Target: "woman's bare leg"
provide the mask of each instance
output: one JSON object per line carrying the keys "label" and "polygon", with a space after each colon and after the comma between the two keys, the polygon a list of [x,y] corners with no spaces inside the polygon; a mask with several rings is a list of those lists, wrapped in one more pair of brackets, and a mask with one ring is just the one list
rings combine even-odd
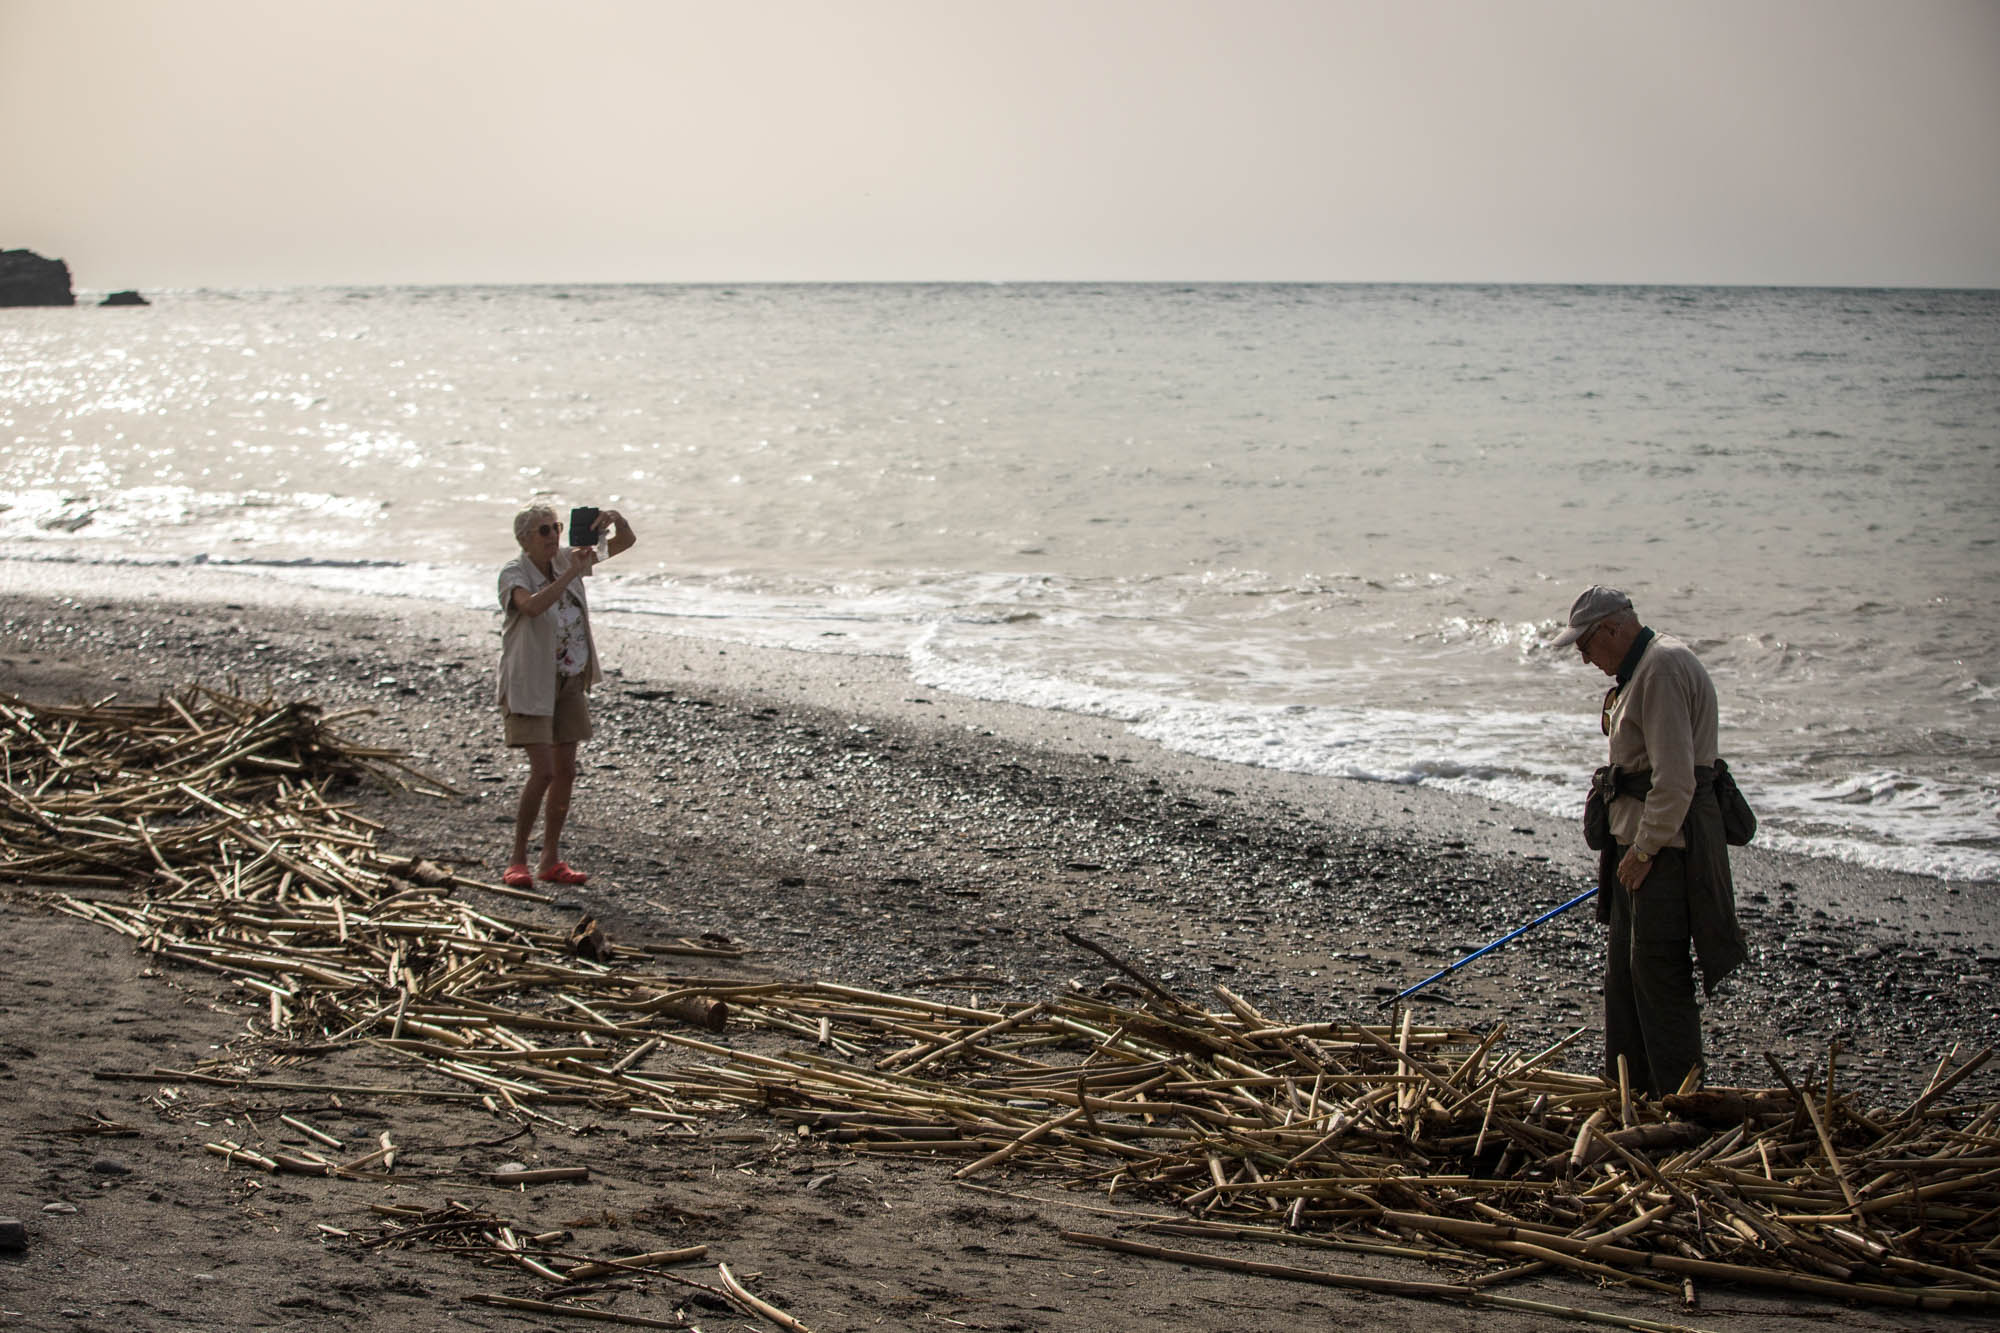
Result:
{"label": "woman's bare leg", "polygon": [[[554,752],[558,747],[551,744],[530,744],[522,748],[529,766],[529,773],[521,793],[517,810],[514,841],[510,865],[526,864],[528,842],[557,768]],[[568,795],[565,789],[564,804],[566,814]]]}
{"label": "woman's bare leg", "polygon": [[547,747],[551,752],[551,773],[546,785],[544,820],[544,836],[538,873],[547,871],[562,859],[559,852],[560,837],[570,808],[576,772],[577,742],[568,742]]}

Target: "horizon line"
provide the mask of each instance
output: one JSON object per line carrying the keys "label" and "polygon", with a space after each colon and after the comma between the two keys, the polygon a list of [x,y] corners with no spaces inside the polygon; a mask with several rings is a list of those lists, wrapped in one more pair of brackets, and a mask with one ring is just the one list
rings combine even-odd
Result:
{"label": "horizon line", "polygon": [[1565,279],[1365,279],[1263,278],[766,278],[702,279],[535,279],[404,281],[307,281],[284,283],[161,285],[151,287],[71,285],[77,295],[133,290],[161,293],[323,291],[332,290],[442,290],[484,288],[573,289],[651,287],[661,288],[882,287],[1304,287],[1543,288],[1570,289],[1978,292],[2000,292],[2000,282],[1974,284],[1909,281],[1905,282],[1695,281]]}

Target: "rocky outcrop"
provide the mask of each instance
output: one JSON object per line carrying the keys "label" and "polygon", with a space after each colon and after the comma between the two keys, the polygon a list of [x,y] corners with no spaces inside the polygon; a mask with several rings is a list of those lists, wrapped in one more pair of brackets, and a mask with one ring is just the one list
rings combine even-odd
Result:
{"label": "rocky outcrop", "polygon": [[137,290],[123,290],[111,293],[99,302],[99,306],[145,306],[150,304]]}
{"label": "rocky outcrop", "polygon": [[58,259],[46,259],[28,250],[0,250],[0,306],[70,306],[76,303],[67,264]]}

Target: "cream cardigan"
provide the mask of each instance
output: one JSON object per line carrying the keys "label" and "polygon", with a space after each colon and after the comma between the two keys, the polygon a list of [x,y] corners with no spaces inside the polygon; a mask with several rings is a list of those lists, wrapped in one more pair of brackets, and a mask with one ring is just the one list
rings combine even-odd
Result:
{"label": "cream cardigan", "polygon": [[[495,699],[502,711],[530,715],[553,715],[557,690],[557,632],[553,606],[539,616],[524,616],[513,605],[512,591],[519,586],[534,595],[549,584],[525,552],[499,570],[498,595],[503,615],[501,659]],[[602,676],[591,628],[583,578],[572,581],[565,594],[573,593],[583,610],[581,628],[589,650],[583,683],[587,689]],[[559,576],[569,565],[568,551],[558,550],[553,559],[552,569]]]}

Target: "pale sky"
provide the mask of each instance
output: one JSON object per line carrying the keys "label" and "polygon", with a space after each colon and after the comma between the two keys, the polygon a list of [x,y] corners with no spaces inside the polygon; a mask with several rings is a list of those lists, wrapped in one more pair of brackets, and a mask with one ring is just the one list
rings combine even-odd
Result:
{"label": "pale sky", "polygon": [[1510,3],[1302,0],[0,0],[0,243],[67,259],[82,289],[383,283],[872,280],[1196,280],[1609,282],[2000,286],[2000,0],[1514,0]]}

